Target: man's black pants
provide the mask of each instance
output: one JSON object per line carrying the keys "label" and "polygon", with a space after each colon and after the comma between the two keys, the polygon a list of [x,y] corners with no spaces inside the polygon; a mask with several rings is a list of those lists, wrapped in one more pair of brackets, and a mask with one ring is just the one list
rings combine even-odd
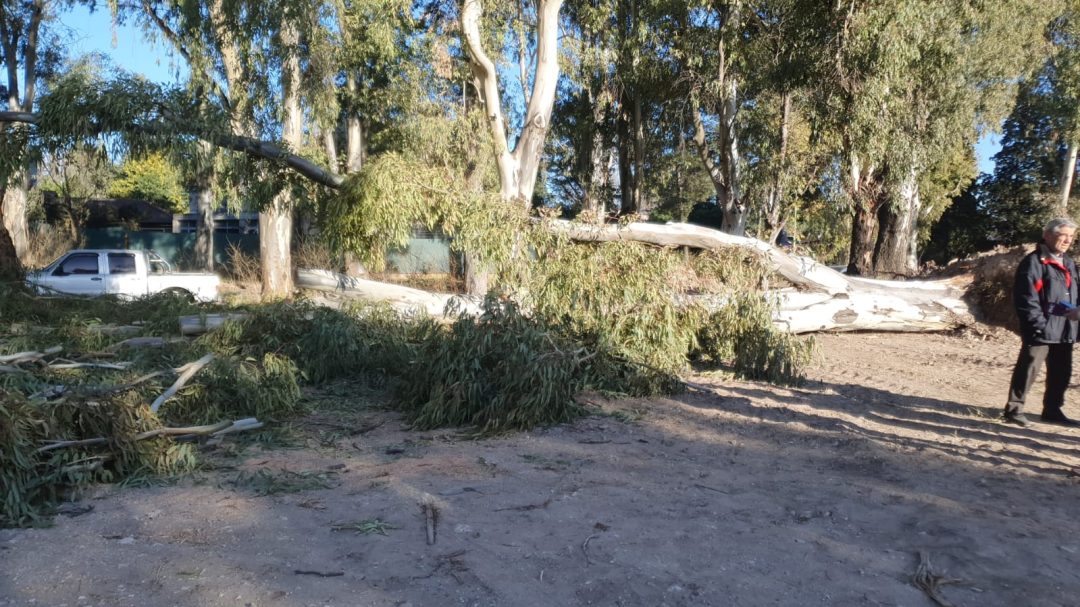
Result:
{"label": "man's black pants", "polygon": [[1023,343],[1012,376],[1008,400],[1005,411],[1006,415],[1013,415],[1022,412],[1026,398],[1041,366],[1045,365],[1047,374],[1042,413],[1044,417],[1052,418],[1061,416],[1065,393],[1071,379],[1073,343],[1049,344]]}

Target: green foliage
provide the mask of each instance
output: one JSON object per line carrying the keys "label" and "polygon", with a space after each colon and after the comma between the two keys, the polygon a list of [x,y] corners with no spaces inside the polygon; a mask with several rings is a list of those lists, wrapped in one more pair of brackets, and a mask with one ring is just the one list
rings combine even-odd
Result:
{"label": "green foliage", "polygon": [[369,163],[362,172],[348,180],[338,195],[328,203],[325,216],[330,242],[336,249],[357,252],[365,266],[377,271],[385,267],[385,251],[405,246],[417,225],[440,231],[451,239],[455,250],[472,252],[492,263],[506,262],[514,251],[514,241],[505,236],[526,222],[526,213],[523,208],[503,203],[496,193],[464,190],[461,186],[463,177],[444,167],[428,167],[391,152]]}
{"label": "green foliage", "polygon": [[730,360],[733,370],[738,377],[780,384],[798,384],[803,380],[802,367],[809,362],[814,342],[808,339],[801,339],[773,328],[771,320],[774,304],[765,301],[760,293],[733,293],[720,309],[710,315],[700,331],[698,354],[703,360],[716,362]]}
{"label": "green foliage", "polygon": [[109,188],[109,195],[117,197],[142,199],[160,205],[164,208],[179,213],[188,211],[188,195],[182,184],[183,180],[180,170],[161,153],[153,153],[143,157],[128,159],[120,168],[121,177],[112,183]]}
{"label": "green foliage", "polygon": [[[144,406],[140,408],[122,397],[94,401],[43,403],[31,402],[18,395],[9,394],[0,401],[0,450],[4,464],[0,469],[0,495],[4,496],[0,509],[0,526],[18,526],[33,523],[49,511],[51,504],[71,491],[95,482],[106,482],[131,476],[151,474],[174,475],[192,470],[196,462],[191,445],[175,443],[165,438],[135,440],[138,433],[160,428],[161,424]],[[100,437],[109,439],[104,445],[56,449],[42,452],[40,448],[45,440],[82,440]]]}
{"label": "green foliage", "polygon": [[164,418],[170,422],[206,424],[220,421],[254,417],[265,423],[280,420],[303,412],[298,381],[298,370],[292,360],[269,352],[259,359],[232,357],[215,359],[208,367],[200,372],[199,381],[189,389],[184,390],[181,397],[164,405],[161,411]]}
{"label": "green foliage", "polygon": [[369,382],[380,383],[410,362],[412,343],[433,329],[433,322],[427,319],[408,321],[387,306],[357,304],[340,311],[302,303],[277,303],[258,307],[241,321],[228,323],[219,330],[200,338],[200,344],[219,353],[247,357],[259,357],[268,351],[287,357],[295,363],[308,381],[320,383],[343,377],[365,377]]}
{"label": "green foliage", "polygon": [[515,305],[488,299],[481,317],[460,316],[446,333],[420,345],[416,359],[408,372],[413,380],[402,385],[401,402],[411,422],[418,428],[449,426],[473,426],[483,434],[565,421],[581,413],[573,398],[583,386],[583,368],[588,359],[588,352],[563,336],[521,314]]}
{"label": "green foliage", "polygon": [[690,356],[699,362],[714,365],[729,364],[738,377],[782,384],[797,384],[803,380],[802,369],[809,361],[813,346],[811,340],[798,337],[776,329],[772,321],[778,303],[763,296],[762,287],[770,278],[769,271],[760,258],[740,249],[734,248],[701,254],[692,261],[698,283],[703,285],[721,304],[698,325],[697,342]]}
{"label": "green foliage", "polygon": [[693,345],[696,319],[701,314],[698,309],[681,307],[677,301],[682,290],[679,284],[681,260],[676,253],[632,242],[616,242],[597,245],[552,245],[531,264],[525,297],[535,316],[573,336],[591,348],[607,352],[647,367],[673,373],[683,370],[686,354]]}

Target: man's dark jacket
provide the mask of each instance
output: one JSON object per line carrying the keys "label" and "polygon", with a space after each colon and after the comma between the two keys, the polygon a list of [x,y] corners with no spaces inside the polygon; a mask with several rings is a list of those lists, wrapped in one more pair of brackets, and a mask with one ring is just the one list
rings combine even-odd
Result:
{"label": "man's dark jacket", "polygon": [[1019,319],[1022,339],[1028,343],[1072,343],[1076,341],[1078,332],[1078,322],[1069,320],[1064,316],[1050,314],[1049,310],[1056,303],[1063,302],[1076,305],[1077,301],[1079,278],[1076,264],[1069,256],[1063,255],[1060,262],[1054,260],[1046,246],[1040,243],[1037,249],[1022,260],[1016,272],[1013,297]]}

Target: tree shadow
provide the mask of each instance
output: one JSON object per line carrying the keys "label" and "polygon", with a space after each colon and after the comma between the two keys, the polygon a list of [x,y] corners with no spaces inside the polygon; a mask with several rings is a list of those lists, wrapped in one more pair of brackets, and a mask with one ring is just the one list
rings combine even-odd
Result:
{"label": "tree shadow", "polygon": [[[1078,457],[1080,451],[1055,441],[1076,439],[1068,430],[1048,424],[1036,424],[1027,428],[1003,424],[995,419],[1000,409],[970,405],[951,401],[895,393],[870,387],[822,382],[819,391],[762,389],[746,384],[716,386],[715,391],[689,393],[673,399],[697,408],[718,409],[755,420],[792,424],[798,423],[819,431],[852,434],[881,443],[919,450],[930,449],[962,459],[1041,473],[1051,473],[1062,476],[1075,476],[1074,467],[1062,460]],[[996,452],[988,449],[997,444],[1025,448],[1037,453],[1027,453],[1017,448]],[[960,441],[978,441],[978,445],[963,445]]]}

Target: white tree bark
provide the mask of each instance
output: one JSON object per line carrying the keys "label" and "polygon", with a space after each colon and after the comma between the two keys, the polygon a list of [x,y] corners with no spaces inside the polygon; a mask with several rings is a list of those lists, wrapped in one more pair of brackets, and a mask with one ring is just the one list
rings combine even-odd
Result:
{"label": "white tree bark", "polygon": [[420,311],[431,316],[442,316],[448,311],[448,305],[453,304],[453,308],[468,314],[479,314],[480,308],[473,300],[456,295],[434,293],[393,284],[357,278],[330,271],[317,269],[298,269],[297,274],[297,287],[337,294],[344,297],[387,303],[399,310],[410,312]]}
{"label": "white tree bark", "polygon": [[526,205],[531,204],[544,144],[549,127],[559,76],[558,53],[558,16],[564,0],[539,0],[537,6],[537,50],[532,92],[525,112],[525,122],[514,149],[510,150],[507,137],[507,129],[501,106],[496,68],[483,47],[480,31],[483,14],[482,0],[463,0],[461,11],[461,23],[473,71],[483,102],[493,140],[500,180],[501,194],[504,200]]}
{"label": "white tree bark", "polygon": [[[293,203],[291,191],[287,185],[274,199],[270,205],[259,214],[260,244],[260,257],[262,273],[262,295],[264,299],[287,297],[293,292],[292,262],[291,253],[293,219],[292,214]],[[293,150],[299,150],[303,144],[304,115],[300,103],[300,85],[301,73],[300,62],[293,47],[299,42],[299,34],[294,26],[284,23],[281,35],[286,54],[281,81],[284,111],[282,129],[282,141]]]}
{"label": "white tree bark", "polygon": [[849,277],[808,258],[791,256],[763,241],[689,224],[657,224],[635,223],[624,226],[594,226],[558,220],[550,222],[551,228],[564,233],[574,240],[592,242],[624,240],[667,246],[686,246],[705,249],[715,249],[735,246],[751,249],[766,259],[777,272],[798,288],[778,291],[781,304],[776,320],[778,326],[791,332],[870,330],[891,331],[923,331],[946,330],[971,321],[972,312],[963,299],[963,289],[950,281],[884,281]]}
{"label": "white tree bark", "polygon": [[1068,202],[1071,192],[1078,152],[1078,142],[1075,140],[1070,141],[1062,172],[1062,177],[1060,181],[1059,199],[1057,213],[1062,216],[1067,214]]}

